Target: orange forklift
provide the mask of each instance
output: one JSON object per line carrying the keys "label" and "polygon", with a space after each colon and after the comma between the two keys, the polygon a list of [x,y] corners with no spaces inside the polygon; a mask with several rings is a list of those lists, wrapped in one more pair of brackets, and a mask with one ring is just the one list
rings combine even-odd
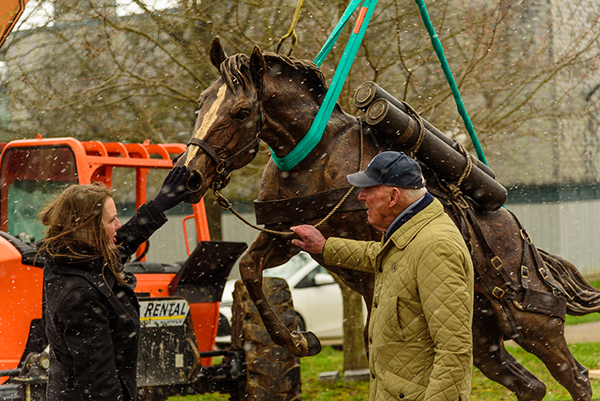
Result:
{"label": "orange forklift", "polygon": [[[81,142],[73,138],[42,139],[39,135],[37,139],[12,141],[4,146],[0,159],[0,291],[3,297],[0,312],[0,400],[45,400],[45,373],[48,363],[43,318],[43,261],[37,254],[34,243],[41,238],[41,227],[35,216],[50,197],[73,183],[87,184],[99,182],[126,193],[135,187],[135,209],[146,202],[147,178],[153,172],[173,168],[173,159],[185,151],[184,144],[144,144],[104,143],[96,141]],[[139,400],[164,400],[170,395],[186,393],[227,392],[236,400],[238,390],[244,390],[245,379],[243,350],[214,350],[219,320],[219,303],[227,277],[236,260],[247,247],[245,243],[210,241],[203,201],[192,205],[192,213],[183,219],[181,229],[189,256],[184,261],[165,263],[144,260],[149,244],[142,245],[136,255],[136,260],[126,265],[126,269],[136,274],[142,328],[138,364]],[[213,356],[223,357],[223,363],[212,365]],[[190,241],[196,246],[190,253]]]}
{"label": "orange forklift", "polygon": [[[136,290],[140,304],[141,328],[137,366],[138,401],[165,401],[170,395],[197,394],[212,392],[228,393],[232,401],[251,399],[293,401],[301,398],[300,363],[287,349],[272,342],[246,289],[240,281],[234,292],[233,315],[230,326],[226,319],[219,319],[219,303],[227,277],[235,262],[247,247],[246,243],[210,241],[204,206],[202,202],[191,206],[191,212],[168,237],[171,242],[182,233],[188,257],[183,260],[146,261],[148,242],[137,251],[136,260],[124,266],[138,277]],[[118,143],[82,142],[72,138],[38,139],[14,141],[0,146],[0,293],[2,300],[0,311],[0,401],[17,400],[44,400],[49,359],[43,318],[43,262],[37,255],[35,241],[41,239],[41,224],[35,217],[49,198],[70,184],[100,182],[117,189],[117,193],[135,194],[135,208],[146,202],[148,177],[154,172],[172,168],[174,158],[186,151],[183,144]],[[293,331],[297,325],[289,288],[284,279],[265,277],[263,287],[267,300],[280,319]],[[0,47],[24,11],[27,0],[0,0]],[[224,331],[218,335],[231,334],[232,344],[225,349],[215,350],[215,338],[219,329]],[[153,244],[163,227],[153,237]],[[170,241],[165,250],[173,247]]]}

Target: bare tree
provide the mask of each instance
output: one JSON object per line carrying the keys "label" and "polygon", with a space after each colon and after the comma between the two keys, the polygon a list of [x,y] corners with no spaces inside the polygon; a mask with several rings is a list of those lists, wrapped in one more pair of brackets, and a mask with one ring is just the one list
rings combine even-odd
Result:
{"label": "bare tree", "polygon": [[[174,0],[171,8],[156,10],[145,0],[131,0],[138,12],[122,16],[114,0],[53,0],[54,13],[44,25],[27,29],[23,26],[13,33],[1,57],[8,67],[5,85],[10,121],[3,124],[6,139],[25,137],[38,133],[48,136],[72,136],[82,139],[134,141],[149,139],[156,142],[185,141],[190,137],[198,95],[216,78],[218,73],[210,63],[207,52],[211,38],[218,33],[229,51],[248,53],[254,44],[272,52],[291,21],[296,2],[289,0],[275,2]],[[481,0],[475,3],[458,0],[442,0],[428,3],[430,15],[479,138],[499,181],[507,185],[517,184],[591,181],[599,178],[597,129],[599,98],[597,94],[600,26],[596,4],[591,0],[535,3],[506,0]],[[451,93],[416,6],[410,2],[380,0],[338,103],[347,111],[358,114],[351,103],[355,89],[368,79],[376,82],[399,99],[410,103],[421,115],[450,136],[471,147]],[[348,2],[306,0],[297,29],[299,42],[292,55],[299,58],[313,59],[337,23]],[[256,195],[262,168],[270,156],[264,147],[253,163],[237,174],[225,195],[250,200]],[[351,30],[348,26],[321,68],[326,76],[332,78]],[[345,338],[363,338],[360,329],[347,328]]]}

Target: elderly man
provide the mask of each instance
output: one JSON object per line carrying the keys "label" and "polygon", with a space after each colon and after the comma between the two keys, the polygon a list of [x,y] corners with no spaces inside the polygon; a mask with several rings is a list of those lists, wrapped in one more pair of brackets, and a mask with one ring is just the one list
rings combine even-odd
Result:
{"label": "elderly man", "polygon": [[306,225],[291,228],[301,239],[293,239],[292,243],[311,253],[322,254],[326,264],[375,273],[374,295],[368,333],[369,361],[371,374],[370,401],[393,400],[468,400],[470,396],[472,352],[473,268],[469,252],[461,235],[451,219],[446,215],[440,202],[427,192],[421,169],[417,162],[400,152],[389,151],[378,154],[364,171],[349,175],[347,179],[351,185],[362,188],[358,198],[366,203],[368,222],[385,234],[380,243],[330,237],[327,241],[315,227]]}

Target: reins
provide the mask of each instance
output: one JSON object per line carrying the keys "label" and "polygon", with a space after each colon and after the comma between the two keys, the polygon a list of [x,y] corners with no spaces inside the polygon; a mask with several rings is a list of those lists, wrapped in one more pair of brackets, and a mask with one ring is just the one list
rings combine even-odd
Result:
{"label": "reins", "polygon": [[[283,237],[288,237],[296,234],[291,231],[278,231],[260,227],[250,222],[234,210],[230,202],[220,193],[218,189],[212,188],[217,202],[222,209],[230,211],[243,222],[250,227],[262,232]],[[330,212],[320,221],[314,225],[317,229],[334,215],[337,210],[341,207],[344,202],[350,195],[354,188],[355,187],[351,187]],[[360,149],[359,154],[359,162],[358,171],[362,170],[364,160],[364,139],[362,123],[359,118],[358,120],[359,126]]]}

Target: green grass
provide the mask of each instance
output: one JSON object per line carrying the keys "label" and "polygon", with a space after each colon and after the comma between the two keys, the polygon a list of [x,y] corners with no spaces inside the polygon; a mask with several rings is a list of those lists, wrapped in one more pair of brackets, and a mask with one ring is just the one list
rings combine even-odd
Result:
{"label": "green grass", "polygon": [[302,386],[303,400],[326,401],[330,400],[333,401],[341,400],[356,401],[368,400],[369,386],[369,382],[345,382],[344,380],[330,381],[319,381],[318,377],[320,373],[331,371],[339,371],[341,376],[343,376],[343,353],[329,346],[325,346],[318,356],[302,358],[301,362],[302,374]]}
{"label": "green grass", "polygon": [[[319,381],[318,377],[320,373],[337,370],[341,373],[343,369],[343,354],[331,347],[324,347],[321,353],[314,357],[303,358],[301,362],[302,372],[302,384],[303,400],[310,401],[368,401],[369,383],[348,382],[342,380],[323,382]],[[536,357],[517,347],[507,347],[508,351],[524,366],[547,385],[547,392],[544,401],[571,400],[568,392],[554,380],[541,361]],[[486,378],[477,368],[473,368],[471,401],[513,401],[517,398],[506,388]],[[590,370],[600,369],[600,343],[586,343],[584,344],[571,344],[569,347],[576,359]],[[225,394],[209,394],[205,395],[169,398],[169,401],[227,401],[229,397]],[[594,313],[578,317],[568,315],[564,324],[568,325],[600,321],[600,313]],[[600,380],[592,379],[593,394],[595,399],[600,399]],[[600,280],[589,281],[593,287],[600,288]]]}
{"label": "green grass", "polygon": [[[542,362],[535,356],[517,347],[507,347],[507,350],[525,367],[547,385],[547,390],[544,401],[572,400],[572,398],[564,388],[554,380]],[[478,369],[474,368],[473,373],[471,401],[502,401],[507,400],[516,401],[516,397],[508,390],[504,387],[486,378]],[[600,369],[600,343],[585,343],[581,344],[572,344],[568,346],[576,359],[590,370],[595,370]],[[591,379],[592,390],[596,400],[600,392],[600,380]]]}
{"label": "green grass", "polygon": [[[319,373],[338,370],[341,376],[343,364],[342,352],[328,346],[323,348],[322,352],[314,357],[303,358],[301,362],[302,370],[302,381],[303,401],[368,401],[369,382],[346,382],[342,380],[324,382],[318,381]],[[508,351],[524,366],[547,385],[547,394],[543,401],[571,400],[569,393],[554,380],[541,361],[536,357],[517,347],[507,347]],[[516,397],[504,387],[488,379],[477,369],[473,368],[471,401],[516,401]],[[590,370],[600,369],[600,343],[585,343],[583,344],[571,344],[570,348],[576,359]],[[226,401],[229,396],[222,394],[210,394],[197,396],[179,397],[172,397],[168,401]],[[593,395],[600,395],[600,380],[592,379]]]}

